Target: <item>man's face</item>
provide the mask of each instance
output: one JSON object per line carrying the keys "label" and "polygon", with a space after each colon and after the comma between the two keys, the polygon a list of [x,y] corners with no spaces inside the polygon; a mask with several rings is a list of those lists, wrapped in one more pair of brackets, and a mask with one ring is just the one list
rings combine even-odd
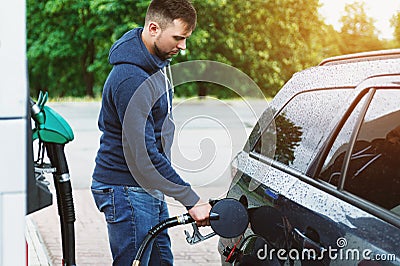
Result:
{"label": "man's face", "polygon": [[160,31],[154,42],[154,52],[160,59],[164,60],[168,59],[177,54],[182,50],[186,50],[186,39],[190,36],[192,32],[185,29],[185,24],[182,20],[176,19],[169,25],[165,29]]}

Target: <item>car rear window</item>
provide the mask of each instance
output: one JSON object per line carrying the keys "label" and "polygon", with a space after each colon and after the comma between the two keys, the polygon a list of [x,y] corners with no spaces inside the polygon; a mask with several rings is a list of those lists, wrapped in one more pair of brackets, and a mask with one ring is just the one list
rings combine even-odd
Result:
{"label": "car rear window", "polygon": [[[348,89],[325,89],[323,90],[317,90],[300,93],[293,97],[275,117],[275,125],[271,123],[261,135],[255,146],[253,151],[265,157],[273,158],[274,160],[289,166],[303,173],[306,173],[308,166],[322,145],[326,137],[346,110],[352,94],[352,90]],[[275,134],[276,140],[276,146],[272,147],[271,134]]]}

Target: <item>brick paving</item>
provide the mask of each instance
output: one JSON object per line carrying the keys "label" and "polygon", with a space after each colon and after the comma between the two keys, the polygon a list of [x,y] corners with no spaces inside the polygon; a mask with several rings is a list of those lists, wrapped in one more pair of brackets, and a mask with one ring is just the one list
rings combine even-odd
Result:
{"label": "brick paving", "polygon": [[[76,259],[77,265],[111,265],[112,261],[109,249],[105,222],[102,214],[98,212],[93,200],[89,189],[77,189],[73,191],[76,215],[75,229],[76,245]],[[30,247],[30,266],[49,265],[61,265],[62,254],[59,221],[56,205],[53,205],[32,214],[28,217],[34,225],[29,227],[32,235],[37,235],[40,240],[36,242],[42,245],[41,258],[39,261],[37,254],[29,239],[28,244]],[[169,229],[172,243],[172,249],[175,260],[174,265],[178,266],[195,265],[221,265],[220,261],[220,257],[217,250],[218,237],[213,237],[200,243],[193,245],[189,245],[185,239],[184,229],[192,232],[192,225],[184,225]],[[184,213],[185,209],[170,201],[169,208],[171,216]],[[201,231],[205,234],[209,232],[207,228],[201,228]],[[47,257],[48,263],[45,260],[44,255]]]}

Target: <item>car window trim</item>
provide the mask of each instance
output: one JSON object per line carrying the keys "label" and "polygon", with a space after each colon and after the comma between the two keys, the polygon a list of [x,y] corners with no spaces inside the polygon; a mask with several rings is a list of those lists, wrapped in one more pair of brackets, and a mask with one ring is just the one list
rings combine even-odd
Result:
{"label": "car window trim", "polygon": [[352,152],[354,148],[355,143],[361,127],[363,123],[366,114],[374,95],[375,95],[376,89],[372,88],[369,88],[366,96],[366,100],[364,104],[361,108],[359,116],[356,121],[349,141],[349,145],[346,151],[346,152],[342,166],[340,179],[338,183],[337,189],[341,191],[344,191],[344,185],[346,178],[351,157]]}
{"label": "car window trim", "polygon": [[338,198],[360,209],[365,211],[386,222],[400,229],[400,218],[395,214],[383,208],[357,196],[347,191],[343,190],[344,191],[338,190],[336,186],[333,186],[321,180],[310,177],[291,167],[267,157],[263,156],[263,155],[252,151],[249,154],[250,158],[254,159],[271,166],[281,171],[297,178],[302,181]]}

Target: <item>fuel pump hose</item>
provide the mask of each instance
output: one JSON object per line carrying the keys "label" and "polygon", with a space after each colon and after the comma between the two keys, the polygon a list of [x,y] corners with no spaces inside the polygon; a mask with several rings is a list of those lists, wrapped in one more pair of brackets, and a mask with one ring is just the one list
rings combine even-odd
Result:
{"label": "fuel pump hose", "polygon": [[161,222],[149,230],[139,249],[133,262],[132,266],[139,266],[141,262],[142,257],[144,253],[152,239],[154,239],[159,233],[165,229],[179,225],[186,224],[193,222],[194,222],[194,220],[188,213],[177,216],[169,218]]}

